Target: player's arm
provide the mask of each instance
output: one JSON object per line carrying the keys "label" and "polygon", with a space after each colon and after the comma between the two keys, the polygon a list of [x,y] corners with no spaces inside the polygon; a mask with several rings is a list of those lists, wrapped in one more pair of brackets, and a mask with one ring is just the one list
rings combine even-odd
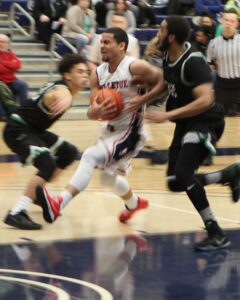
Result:
{"label": "player's arm", "polygon": [[69,90],[65,87],[58,86],[60,87],[57,87],[45,94],[44,99],[44,105],[49,109],[53,116],[60,115],[67,111],[71,105],[72,103],[72,95]]}
{"label": "player's arm", "polygon": [[95,69],[91,74],[90,81],[91,92],[90,95],[90,105],[87,114],[89,119],[96,120],[100,119],[107,120],[112,118],[115,114],[117,108],[116,107],[109,98],[106,98],[106,100],[99,104],[97,101],[97,97],[96,95],[98,91],[100,88],[96,71]]}
{"label": "player's arm", "polygon": [[145,114],[145,118],[150,121],[156,123],[162,123],[168,121],[173,121],[177,119],[187,118],[196,116],[210,108],[214,101],[214,97],[213,93],[212,84],[210,83],[206,83],[200,85],[193,90],[193,93],[195,97],[194,101],[180,108],[175,109],[167,112],[154,111],[148,112]]}
{"label": "player's arm", "polygon": [[130,66],[130,70],[133,76],[133,80],[137,83],[139,83],[143,85],[147,90],[146,94],[136,96],[132,98],[129,106],[129,110],[132,111],[136,110],[147,102],[156,98],[167,88],[166,84],[164,82],[163,74],[161,69],[152,65],[144,60],[135,60]]}
{"label": "player's arm", "polygon": [[178,109],[174,110],[169,113],[170,120],[185,118],[192,117],[197,115],[206,111],[213,105],[214,99],[213,85],[212,82],[213,80],[210,68],[204,59],[197,57],[193,57],[185,64],[184,71],[184,75],[185,79],[191,86],[191,90],[194,101]]}
{"label": "player's arm", "polygon": [[202,113],[206,111],[213,105],[214,101],[214,94],[213,89],[211,72],[209,67],[203,59],[199,58],[193,58],[187,62],[184,68],[184,76],[185,80],[189,85],[189,90],[190,88],[194,100],[188,104],[176,109],[167,112],[157,113],[159,112],[150,113],[150,112],[146,114],[146,119],[150,120],[153,122],[157,122],[161,123],[166,121],[170,121],[178,119],[193,117]]}

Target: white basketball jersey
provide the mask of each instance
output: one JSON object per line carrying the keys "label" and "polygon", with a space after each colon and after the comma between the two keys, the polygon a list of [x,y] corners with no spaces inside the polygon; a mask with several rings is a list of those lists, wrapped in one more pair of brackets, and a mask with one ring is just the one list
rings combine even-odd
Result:
{"label": "white basketball jersey", "polygon": [[112,73],[109,72],[109,63],[104,63],[97,67],[97,74],[99,82],[100,87],[106,87],[115,89],[122,94],[124,101],[124,109],[118,117],[112,120],[107,123],[111,125],[117,130],[123,130],[127,128],[132,122],[135,114],[128,112],[128,105],[132,96],[137,93],[137,86],[131,86],[132,76],[130,72],[130,64],[136,60],[134,57],[125,56],[118,66],[116,70]]}

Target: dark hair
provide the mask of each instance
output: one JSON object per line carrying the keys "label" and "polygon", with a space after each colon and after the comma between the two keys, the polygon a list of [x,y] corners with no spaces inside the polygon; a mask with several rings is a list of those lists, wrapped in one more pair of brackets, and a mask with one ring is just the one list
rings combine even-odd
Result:
{"label": "dark hair", "polygon": [[234,7],[230,7],[232,8],[224,9],[223,14],[228,14],[229,13],[236,14],[238,19],[239,19],[239,16],[236,9]]}
{"label": "dark hair", "polygon": [[[129,6],[127,0],[123,0],[123,3],[125,7],[124,10],[125,11],[129,9]],[[118,2],[118,0],[116,0],[114,3],[114,11],[116,9]]]}
{"label": "dark hair", "polygon": [[202,17],[210,17],[208,18],[213,19],[213,15],[210,13],[212,12],[206,11],[203,12],[199,15]]}
{"label": "dark hair", "polygon": [[206,36],[210,39],[212,39],[214,36],[214,28],[212,26],[206,25],[200,25],[196,30],[196,32],[199,31],[203,32],[205,36]]}
{"label": "dark hair", "polygon": [[179,44],[181,44],[188,40],[190,33],[190,28],[191,30],[190,24],[188,20],[180,16],[170,16],[166,18],[167,28],[168,34],[172,34],[175,36],[176,40]]}
{"label": "dark hair", "polygon": [[62,59],[59,63],[58,66],[58,71],[62,76],[65,72],[69,72],[72,68],[75,65],[81,63],[86,64],[86,59],[81,56],[82,55],[76,54],[65,54]]}
{"label": "dark hair", "polygon": [[117,44],[119,44],[123,42],[125,43],[125,52],[127,49],[129,41],[127,33],[123,29],[116,27],[112,27],[103,32],[106,33],[108,33],[113,34],[115,41],[116,39]]}

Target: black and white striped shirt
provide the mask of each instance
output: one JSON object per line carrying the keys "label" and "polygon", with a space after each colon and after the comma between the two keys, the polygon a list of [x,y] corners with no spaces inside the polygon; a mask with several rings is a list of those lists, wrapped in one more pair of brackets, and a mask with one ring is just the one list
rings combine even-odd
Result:
{"label": "black and white striped shirt", "polygon": [[227,79],[235,79],[240,78],[240,34],[236,33],[232,38],[227,39],[222,36],[219,36],[210,41],[207,51],[207,60],[209,64],[214,63],[217,69],[217,73],[219,77]]}

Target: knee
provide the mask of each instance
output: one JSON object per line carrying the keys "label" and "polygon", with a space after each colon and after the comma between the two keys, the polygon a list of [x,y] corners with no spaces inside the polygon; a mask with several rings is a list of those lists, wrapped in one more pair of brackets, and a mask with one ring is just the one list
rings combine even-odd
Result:
{"label": "knee", "polygon": [[176,181],[181,188],[182,190],[186,190],[188,186],[192,184],[193,178],[193,174],[190,174],[186,169],[181,167],[182,168],[176,168],[175,173]]}
{"label": "knee", "polygon": [[100,178],[101,184],[109,188],[112,188],[115,184],[116,179],[116,175],[111,175],[105,172],[101,172]]}
{"label": "knee", "polygon": [[63,169],[70,165],[73,161],[77,159],[79,152],[77,148],[73,145],[67,142],[64,142],[58,149],[56,152],[57,159],[56,161],[59,168]]}
{"label": "knee", "polygon": [[28,85],[26,81],[22,80],[20,80],[20,84],[19,84],[21,88],[27,90],[28,89]]}
{"label": "knee", "polygon": [[94,163],[94,166],[97,165],[97,161],[96,154],[97,154],[92,147],[88,148],[84,151],[84,152],[81,158],[81,161],[89,162],[90,163]]}
{"label": "knee", "polygon": [[177,176],[168,176],[167,179],[167,185],[169,190],[174,192],[178,192],[180,190],[179,187],[176,177]]}
{"label": "knee", "polygon": [[45,153],[41,153],[34,161],[33,165],[39,170],[37,174],[40,177],[47,181],[49,181],[52,177],[57,167],[56,161],[54,159],[50,154],[49,152],[43,152]]}
{"label": "knee", "polygon": [[186,191],[187,187],[191,185],[193,181],[193,174],[190,174],[184,169],[177,168],[174,173],[174,175],[170,176],[167,177],[167,185],[169,189],[170,190],[174,192]]}

